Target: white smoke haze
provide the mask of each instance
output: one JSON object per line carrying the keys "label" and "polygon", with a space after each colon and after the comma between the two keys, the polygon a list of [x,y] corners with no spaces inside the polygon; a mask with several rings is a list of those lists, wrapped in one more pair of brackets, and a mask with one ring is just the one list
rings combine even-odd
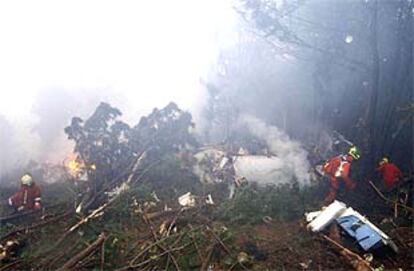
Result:
{"label": "white smoke haze", "polygon": [[66,137],[63,128],[70,123],[70,119],[74,116],[86,117],[94,108],[99,101],[99,96],[91,97],[94,100],[89,99],[83,95],[77,97],[75,92],[71,92],[62,88],[50,88],[39,92],[37,96],[33,97],[33,104],[25,114],[21,116],[2,117],[1,124],[0,147],[2,151],[0,157],[1,161],[0,170],[0,176],[17,169],[23,170],[29,161],[35,161],[39,163],[48,163],[61,164],[64,159],[71,153],[73,145]]}
{"label": "white smoke haze", "polygon": [[263,121],[251,115],[242,115],[239,121],[240,125],[246,125],[251,134],[265,141],[267,144],[272,154],[276,156],[271,162],[272,170],[276,175],[272,175],[276,178],[272,181],[276,184],[281,183],[289,183],[296,179],[301,185],[307,185],[310,181],[309,168],[310,170],[310,164],[307,158],[307,151],[302,147],[300,143],[292,139],[284,132],[275,126],[268,125]]}
{"label": "white smoke haze", "polygon": [[[85,120],[89,117],[101,102],[106,102],[122,111],[121,120],[131,125],[135,125],[143,115],[149,114],[154,107],[162,108],[167,105],[170,100],[161,99],[157,102],[147,103],[144,98],[139,98],[142,94],[138,93],[133,95],[137,99],[131,99],[130,93],[125,93],[108,88],[92,89],[70,89],[62,87],[51,87],[40,90],[33,98],[32,104],[28,107],[28,111],[19,116],[4,116],[0,114],[0,177],[9,172],[18,169],[24,169],[29,161],[35,161],[39,163],[45,163],[62,164],[65,159],[72,154],[73,142],[67,139],[64,129],[71,121],[72,117],[78,116]],[[196,118],[201,105],[202,85],[199,92],[195,91],[193,104],[182,102],[183,108],[191,111]]]}
{"label": "white smoke haze", "polygon": [[149,113],[155,107],[161,108],[173,100],[180,108],[190,111],[197,119],[197,113],[202,104],[204,88],[200,81],[210,70],[222,48],[232,46],[235,42],[232,34],[238,19],[230,1],[218,0],[204,1],[200,0],[160,1],[127,1],[117,2],[101,0],[60,2],[43,0],[35,2],[24,0],[20,2],[0,2],[0,35],[3,41],[0,45],[0,116],[0,151],[0,175],[8,170],[22,166],[30,160],[60,163],[72,149],[71,142],[67,140],[63,129],[74,115],[87,119],[100,102],[106,102],[123,111],[122,120],[130,124],[138,123],[140,117]]}
{"label": "white smoke haze", "polygon": [[0,159],[0,176],[4,174],[7,170],[13,167],[13,163],[15,165],[16,157],[20,155],[14,150],[18,149],[18,143],[15,136],[16,135],[16,131],[12,125],[4,116],[0,115],[0,148],[1,152]]}

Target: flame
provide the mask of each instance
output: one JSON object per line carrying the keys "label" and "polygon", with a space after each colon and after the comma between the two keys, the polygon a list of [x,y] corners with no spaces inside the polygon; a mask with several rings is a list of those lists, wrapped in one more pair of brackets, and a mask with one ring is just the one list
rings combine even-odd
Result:
{"label": "flame", "polygon": [[79,177],[81,174],[85,173],[86,170],[96,170],[96,165],[94,164],[89,165],[89,166],[85,164],[86,163],[74,155],[70,155],[72,156],[68,158],[64,164],[70,174],[75,177]]}
{"label": "flame", "polygon": [[75,159],[71,159],[66,163],[66,167],[71,175],[76,177],[77,176],[79,175],[84,168],[83,163],[78,161]]}
{"label": "flame", "polygon": [[83,161],[75,154],[71,153],[64,161],[64,165],[67,170],[68,173],[74,177],[79,177],[79,176],[85,169],[85,165]]}
{"label": "flame", "polygon": [[73,172],[77,172],[81,170],[81,163],[80,163],[75,160],[70,160],[72,161],[69,161],[68,165],[68,169]]}

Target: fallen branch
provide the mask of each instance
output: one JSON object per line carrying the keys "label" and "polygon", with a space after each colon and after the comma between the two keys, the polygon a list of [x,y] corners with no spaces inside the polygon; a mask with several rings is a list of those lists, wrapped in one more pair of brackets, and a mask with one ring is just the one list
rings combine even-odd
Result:
{"label": "fallen branch", "polygon": [[154,259],[158,259],[163,256],[167,254],[171,253],[175,251],[179,251],[185,248],[191,244],[192,243],[188,243],[179,247],[173,248],[165,251],[159,254],[152,258],[152,257],[140,263],[136,264],[132,266],[128,266],[127,269],[132,268],[132,269],[140,267],[154,260]]}
{"label": "fallen branch", "polygon": [[30,210],[17,213],[13,214],[8,216],[0,217],[0,223],[10,222],[10,221],[18,218],[22,218],[33,214],[41,213],[43,211],[40,209],[38,210]]}
{"label": "fallen branch", "polygon": [[100,262],[101,271],[105,270],[104,269],[105,259],[105,239],[102,243],[101,248],[101,264]]}
{"label": "fallen branch", "polygon": [[[0,268],[0,271],[4,271],[8,270],[13,267],[14,267],[20,263],[24,262],[22,261],[24,260],[17,260],[15,261],[3,266],[3,267]],[[15,270],[17,269],[13,269],[11,270]]]}
{"label": "fallen branch", "polygon": [[54,204],[52,205],[47,205],[40,209],[36,210],[28,210],[16,213],[6,216],[0,217],[0,224],[7,222],[9,222],[15,219],[21,218],[36,214],[42,213],[47,209],[51,209],[57,207],[62,204]]}
{"label": "fallen branch", "polygon": [[[101,197],[105,195],[105,192],[112,191],[115,189],[116,184],[117,184],[126,177],[127,177],[126,181],[121,184],[123,185],[127,185],[131,183],[133,178],[142,162],[146,157],[147,153],[147,151],[143,151],[137,158],[134,162],[129,165],[125,170],[126,173],[123,173],[117,176],[99,191],[90,199],[89,199],[85,205],[84,210],[89,210],[90,207]],[[142,174],[136,179],[140,179],[142,178],[144,174]],[[146,172],[146,169],[144,169],[143,172]]]}
{"label": "fallen branch", "polygon": [[114,197],[104,204],[98,208],[92,211],[87,217],[83,218],[76,224],[69,229],[69,232],[72,232],[79,228],[81,225],[85,224],[90,220],[94,218],[102,216],[103,214],[104,209],[110,205],[115,199],[117,197]]}
{"label": "fallen branch", "polygon": [[199,269],[202,271],[206,271],[208,268],[209,263],[211,258],[216,245],[218,244],[216,243],[213,245],[212,245],[210,250],[209,250],[207,255],[205,259],[202,264],[201,268]]}
{"label": "fallen branch", "polygon": [[89,215],[84,218],[83,218],[76,224],[69,229],[69,233],[74,231],[84,224],[86,224],[89,220],[102,216],[105,209],[115,201],[124,190],[128,189],[128,185],[131,183],[136,170],[137,170],[142,161],[144,160],[146,156],[146,152],[143,152],[137,159],[132,169],[132,173],[130,173],[126,181],[120,185],[118,189],[116,194],[105,203],[96,209],[92,211]]}
{"label": "fallen branch", "polygon": [[346,248],[342,246],[342,245],[323,234],[322,233],[322,237],[326,240],[340,249],[340,254],[347,258],[350,262],[351,265],[358,271],[374,271],[374,270],[370,265],[370,263],[357,254]]}
{"label": "fallen branch", "polygon": [[43,268],[41,269],[46,269],[50,270],[57,262],[60,262],[63,257],[68,254],[72,252],[79,244],[81,240],[77,240],[73,245],[67,248],[62,252],[57,255],[55,254],[50,253],[48,256],[42,257],[39,267],[40,266]]}
{"label": "fallen branch", "polygon": [[[196,241],[196,240],[192,234],[189,234],[190,237],[195,248],[201,264],[203,260],[203,258],[198,245]],[[190,229],[192,230],[193,228],[190,224]]]}
{"label": "fallen branch", "polygon": [[[148,226],[149,227],[154,240],[157,242],[158,242],[157,247],[164,251],[168,251],[167,249],[160,244],[159,240],[155,231],[152,225],[148,219],[146,218],[145,213],[143,217],[145,222]],[[179,271],[181,270],[174,256],[171,252],[169,252],[167,253],[169,257],[172,261],[177,271]]]}
{"label": "fallen branch", "polygon": [[105,241],[106,237],[104,233],[101,233],[95,241],[85,249],[80,252],[68,261],[60,268],[57,270],[60,271],[69,270],[75,268],[78,262],[90,255],[100,247],[104,241]]}
{"label": "fallen branch", "polygon": [[372,181],[369,181],[369,183],[374,190],[379,196],[382,199],[386,202],[399,206],[409,211],[414,212],[414,208],[407,206],[398,202],[399,201],[394,201],[384,196],[384,194],[374,185]]}
{"label": "fallen branch", "polygon": [[157,219],[164,216],[172,214],[177,212],[179,211],[173,210],[168,210],[166,211],[161,211],[150,213],[146,213],[145,215],[147,219],[152,220]]}
{"label": "fallen branch", "polygon": [[35,224],[31,226],[27,226],[21,227],[8,233],[0,238],[0,242],[1,242],[9,238],[22,232],[27,232],[33,230],[37,228],[42,227],[53,222],[60,220],[71,214],[73,212],[67,212],[63,214],[62,214],[48,220]]}
{"label": "fallen branch", "polygon": [[175,216],[171,223],[170,224],[166,234],[167,236],[171,234],[170,233],[173,228],[174,227],[179,216],[183,211],[184,209],[182,208]]}
{"label": "fallen branch", "polygon": [[213,230],[208,227],[207,228],[213,235],[216,240],[223,248],[227,254],[231,256],[231,252],[230,251],[227,247],[219,237]]}
{"label": "fallen branch", "polygon": [[135,262],[145,253],[155,246],[156,246],[162,242],[166,241],[167,239],[171,239],[172,237],[179,236],[190,233],[197,230],[201,228],[201,225],[200,227],[192,228],[187,232],[185,233],[178,233],[172,234],[163,238],[159,239],[148,246],[144,249],[130,261],[129,267],[131,267],[135,265],[136,264]]}

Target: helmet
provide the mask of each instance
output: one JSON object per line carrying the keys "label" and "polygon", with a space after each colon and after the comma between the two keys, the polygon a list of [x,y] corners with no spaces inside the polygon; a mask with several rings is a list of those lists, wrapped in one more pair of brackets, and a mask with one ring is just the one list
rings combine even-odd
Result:
{"label": "helmet", "polygon": [[354,158],[356,160],[358,160],[360,157],[360,153],[359,149],[355,146],[351,146],[348,152],[348,154]]}
{"label": "helmet", "polygon": [[379,163],[379,165],[382,165],[386,163],[389,163],[389,159],[387,157],[383,157]]}
{"label": "helmet", "polygon": [[31,185],[33,183],[33,179],[31,175],[30,174],[26,174],[22,176],[21,179],[21,184],[24,185]]}

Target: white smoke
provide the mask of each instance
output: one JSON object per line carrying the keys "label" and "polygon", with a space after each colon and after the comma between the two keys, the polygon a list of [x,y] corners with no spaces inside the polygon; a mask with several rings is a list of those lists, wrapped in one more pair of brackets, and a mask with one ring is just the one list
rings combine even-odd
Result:
{"label": "white smoke", "polygon": [[4,116],[0,115],[0,147],[1,151],[0,158],[0,177],[9,169],[13,167],[16,162],[19,155],[15,152],[18,147],[18,143],[15,138],[16,131],[12,125]]}
{"label": "white smoke", "polygon": [[249,115],[243,115],[240,119],[240,124],[247,127],[251,134],[265,141],[267,144],[271,153],[277,157],[278,163],[272,163],[273,169],[277,174],[279,180],[274,180],[274,184],[281,183],[288,183],[297,180],[302,185],[309,184],[310,178],[309,172],[310,164],[307,158],[307,151],[302,147],[300,143],[292,139],[285,133],[275,126],[268,125],[261,120]]}

